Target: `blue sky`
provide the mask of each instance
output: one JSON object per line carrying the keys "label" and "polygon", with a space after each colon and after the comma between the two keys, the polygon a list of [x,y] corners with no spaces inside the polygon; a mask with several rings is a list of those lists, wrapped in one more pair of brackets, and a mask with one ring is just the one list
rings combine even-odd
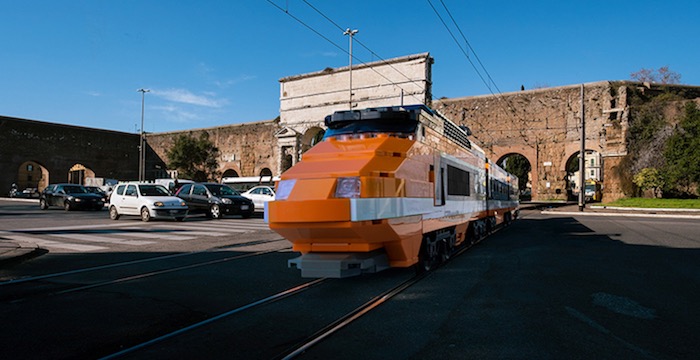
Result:
{"label": "blue sky", "polygon": [[[431,7],[432,3],[464,48],[461,31],[502,93],[538,87],[567,85],[604,80],[628,80],[631,73],[644,68],[657,69],[665,65],[682,76],[681,83],[700,86],[700,26],[698,1],[556,1],[362,0],[349,1],[295,0],[249,0],[209,1],[123,0],[119,1],[85,0],[0,0],[0,115],[136,133],[141,124],[141,87],[152,90],[146,94],[145,130],[152,133],[274,119],[279,113],[279,82],[280,78],[348,65],[348,38],[336,27],[359,29],[356,38],[371,51],[357,44],[353,47],[354,63],[380,60],[373,53],[384,59],[425,52],[433,55],[433,98],[490,94],[488,89]],[[295,20],[289,13],[331,41],[326,40]],[[471,50],[469,57],[484,74]],[[460,27],[456,29],[449,14]]]}

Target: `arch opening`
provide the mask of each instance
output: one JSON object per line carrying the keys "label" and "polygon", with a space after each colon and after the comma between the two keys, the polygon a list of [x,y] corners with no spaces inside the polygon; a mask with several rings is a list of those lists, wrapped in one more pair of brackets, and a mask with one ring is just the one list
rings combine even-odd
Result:
{"label": "arch opening", "polygon": [[[576,201],[580,190],[580,151],[576,151],[567,159],[565,167],[566,174],[565,178],[566,182],[567,197],[569,201]],[[603,180],[602,163],[602,157],[600,153],[596,151],[587,149],[584,156],[585,166],[585,182],[592,184],[594,189],[602,187]],[[594,195],[591,199],[599,200],[601,195]]]}
{"label": "arch opening", "polygon": [[524,155],[517,153],[510,153],[503,156],[495,163],[510,173],[518,177],[518,186],[520,193],[519,197],[521,201],[529,201],[532,197],[532,167],[528,159]]}
{"label": "arch opening", "polygon": [[37,162],[29,160],[31,161],[26,161],[20,165],[17,172],[16,181],[17,188],[20,192],[26,189],[28,194],[39,196],[38,193],[42,191],[49,183],[49,170]]}
{"label": "arch opening", "polygon": [[67,182],[72,184],[76,184],[85,185],[85,178],[90,177],[95,177],[95,173],[91,169],[87,167],[82,164],[76,163],[69,169]]}

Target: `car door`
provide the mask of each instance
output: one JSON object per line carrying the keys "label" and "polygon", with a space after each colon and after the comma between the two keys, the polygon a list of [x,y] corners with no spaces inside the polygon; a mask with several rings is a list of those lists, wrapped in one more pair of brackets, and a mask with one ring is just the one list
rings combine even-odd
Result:
{"label": "car door", "polygon": [[251,191],[252,199],[254,203],[256,209],[261,210],[259,209],[264,209],[264,203],[269,200],[269,195],[266,195],[265,192],[266,188],[262,187],[258,187]]}
{"label": "car door", "polygon": [[182,186],[181,186],[179,190],[177,190],[176,196],[182,199],[189,205],[191,201],[191,196],[192,184],[186,184]]}
{"label": "car door", "polygon": [[121,200],[121,212],[124,214],[139,215],[139,211],[138,207],[139,203],[137,185],[133,184],[128,184],[125,190]]}
{"label": "car door", "polygon": [[204,210],[204,211],[208,210],[209,206],[209,200],[208,193],[204,185],[200,184],[194,184],[192,190],[190,200],[192,203],[194,208],[201,211]]}
{"label": "car door", "polygon": [[51,192],[50,197],[49,204],[53,206],[61,206],[61,208],[64,204],[64,198],[67,197],[66,193],[62,185],[57,185],[55,189]]}
{"label": "car door", "polygon": [[53,198],[53,194],[55,190],[56,186],[57,185],[51,185],[44,189],[43,194],[44,199],[47,205],[52,205]]}

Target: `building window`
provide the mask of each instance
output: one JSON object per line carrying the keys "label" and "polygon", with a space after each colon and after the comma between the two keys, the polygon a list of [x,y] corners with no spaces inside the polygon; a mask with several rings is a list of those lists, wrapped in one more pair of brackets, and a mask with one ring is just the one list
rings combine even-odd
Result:
{"label": "building window", "polygon": [[33,166],[32,164],[28,164],[27,166],[27,170],[28,172],[32,172],[33,170]]}

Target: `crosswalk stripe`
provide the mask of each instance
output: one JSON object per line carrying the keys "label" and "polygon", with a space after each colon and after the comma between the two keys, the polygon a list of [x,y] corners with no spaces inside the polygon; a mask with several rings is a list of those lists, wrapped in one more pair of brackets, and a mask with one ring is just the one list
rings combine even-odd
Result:
{"label": "crosswalk stripe", "polygon": [[266,230],[270,228],[266,225],[265,226],[247,225],[239,225],[221,224],[217,224],[205,223],[207,224],[203,227],[210,228],[216,228],[217,230],[221,229],[222,230],[238,229],[253,230]]}
{"label": "crosswalk stripe", "polygon": [[197,238],[193,236],[188,236],[172,235],[171,233],[163,232],[148,233],[146,232],[125,232],[127,233],[114,234],[121,236],[143,238],[150,239],[154,239],[171,240],[178,241],[191,240]]}
{"label": "crosswalk stripe", "polygon": [[110,243],[124,245],[142,245],[153,244],[156,242],[150,241],[131,240],[113,239],[109,238],[102,235],[98,236],[83,234],[51,234],[51,236],[59,237],[64,238],[75,240],[79,240],[89,242],[106,243]]}
{"label": "crosswalk stripe", "polygon": [[205,235],[216,236],[226,235],[218,231],[225,231],[228,233],[239,233],[246,232],[246,230],[237,229],[233,228],[229,229],[223,229],[219,228],[215,229],[216,231],[209,232],[206,226],[196,226],[176,225],[178,226],[168,227],[170,229],[181,229],[186,230],[186,234],[195,234],[197,233]]}
{"label": "crosswalk stripe", "polygon": [[83,252],[95,251],[99,250],[108,249],[106,247],[91,245],[80,244],[66,243],[48,240],[21,235],[11,234],[7,235],[3,234],[3,237],[11,240],[20,241],[24,241],[33,243],[41,247],[56,248],[76,251]]}

